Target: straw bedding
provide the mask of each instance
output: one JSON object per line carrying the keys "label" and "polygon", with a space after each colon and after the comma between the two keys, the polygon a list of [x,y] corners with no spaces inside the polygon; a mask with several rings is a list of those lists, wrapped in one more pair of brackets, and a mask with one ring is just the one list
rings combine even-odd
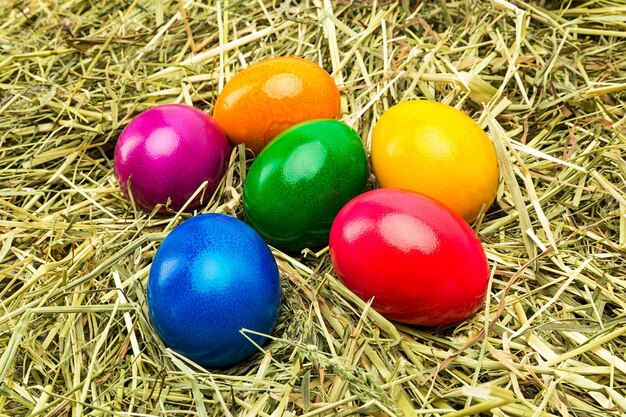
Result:
{"label": "straw bedding", "polygon": [[[229,0],[219,1],[7,1],[0,11],[0,416],[236,416],[474,416],[615,416],[626,413],[625,311],[626,305],[626,164],[625,160],[626,6],[620,1],[299,1]],[[166,233],[191,214],[176,213],[160,218],[137,210],[121,194],[113,174],[112,152],[121,129],[140,111],[161,103],[190,103],[210,113],[219,90],[238,70],[268,56],[299,55],[320,64],[331,73],[342,91],[342,120],[352,125],[368,145],[372,127],[386,108],[405,99],[424,98],[455,105],[480,122],[496,145],[502,177],[496,204],[473,225],[485,247],[493,274],[485,307],[469,320],[444,328],[425,329],[390,323],[345,289],[336,278],[325,250],[290,257],[275,250],[284,288],[282,312],[270,344],[249,361],[229,369],[205,371],[163,347],[148,322],[144,290],[152,257]],[[242,183],[250,158],[240,149],[235,149],[223,183],[202,212],[220,212],[242,217]]]}

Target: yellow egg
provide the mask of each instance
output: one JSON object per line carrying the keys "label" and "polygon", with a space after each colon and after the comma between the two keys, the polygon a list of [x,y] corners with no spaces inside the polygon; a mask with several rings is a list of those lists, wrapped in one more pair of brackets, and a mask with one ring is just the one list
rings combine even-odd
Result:
{"label": "yellow egg", "polygon": [[419,192],[440,201],[458,213],[468,222],[473,221],[481,211],[489,208],[495,199],[499,178],[498,163],[494,146],[482,128],[472,119],[464,113],[450,106],[433,101],[416,100],[404,102],[392,107],[384,113],[374,128],[371,145],[371,156],[374,173],[381,187],[405,189]]}

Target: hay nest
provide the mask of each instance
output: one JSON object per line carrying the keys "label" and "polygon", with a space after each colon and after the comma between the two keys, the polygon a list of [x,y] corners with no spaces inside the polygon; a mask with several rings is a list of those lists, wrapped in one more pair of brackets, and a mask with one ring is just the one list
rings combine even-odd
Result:
{"label": "hay nest", "polygon": [[[350,1],[310,0],[281,2],[260,0],[182,1],[88,1],[43,2],[10,0],[0,9],[0,303],[0,414],[4,416],[218,416],[348,416],[604,416],[625,414],[626,208],[626,117],[626,6],[620,1]],[[283,310],[271,343],[254,358],[233,368],[208,372],[169,352],[156,337],[147,319],[144,289],[152,257],[165,234],[190,214],[156,217],[136,210],[120,193],[112,171],[112,151],[121,129],[140,111],[161,103],[184,102],[211,112],[218,92],[238,70],[264,57],[298,55],[319,63],[330,72],[343,92],[342,120],[350,122],[368,144],[373,126],[385,109],[402,100],[426,98],[448,103],[466,111],[488,131],[497,148],[502,177],[495,206],[474,226],[486,249],[493,275],[486,306],[470,320],[446,328],[422,329],[390,323],[349,292],[336,280],[326,251],[294,257],[275,251],[284,284]],[[237,148],[219,191],[201,212],[223,212],[241,217],[241,185],[247,162],[245,153]]]}

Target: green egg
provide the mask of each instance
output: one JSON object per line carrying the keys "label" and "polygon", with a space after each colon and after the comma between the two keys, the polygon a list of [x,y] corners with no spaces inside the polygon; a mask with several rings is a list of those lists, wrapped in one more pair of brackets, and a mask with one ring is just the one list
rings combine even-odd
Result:
{"label": "green egg", "polygon": [[324,119],[305,122],[292,127],[277,136],[261,153],[253,163],[246,178],[243,193],[245,213],[248,221],[269,244],[284,251],[296,251],[306,248],[319,248],[327,245],[331,225],[339,210],[350,200],[364,191],[368,173],[366,154],[360,138],[354,130],[342,122]]}

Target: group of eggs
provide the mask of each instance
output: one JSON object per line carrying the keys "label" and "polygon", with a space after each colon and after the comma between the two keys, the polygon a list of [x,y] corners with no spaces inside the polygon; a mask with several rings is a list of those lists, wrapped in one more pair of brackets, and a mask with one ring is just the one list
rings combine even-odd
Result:
{"label": "group of eggs", "polygon": [[121,133],[114,152],[115,172],[123,192],[145,211],[193,210],[214,193],[227,168],[231,145],[243,144],[257,155],[245,177],[243,199],[246,222],[218,213],[201,214],[186,220],[168,234],[155,255],[148,280],[147,297],[151,320],[161,339],[170,348],[203,366],[220,367],[231,365],[250,356],[263,344],[276,323],[281,296],[278,268],[268,244],[287,252],[329,247],[333,267],[345,285],[388,319],[419,326],[445,325],[462,320],[476,312],[484,301],[490,274],[482,246],[468,223],[489,207],[495,198],[499,175],[495,149],[486,134],[469,116],[447,105],[425,100],[403,102],[386,111],[374,127],[371,144],[371,167],[380,188],[364,192],[369,174],[367,155],[361,138],[351,127],[339,121],[340,94],[330,75],[316,64],[300,58],[286,57],[266,59],[241,71],[227,83],[215,102],[213,118],[195,107],[176,104],[156,106],[136,116]]}

